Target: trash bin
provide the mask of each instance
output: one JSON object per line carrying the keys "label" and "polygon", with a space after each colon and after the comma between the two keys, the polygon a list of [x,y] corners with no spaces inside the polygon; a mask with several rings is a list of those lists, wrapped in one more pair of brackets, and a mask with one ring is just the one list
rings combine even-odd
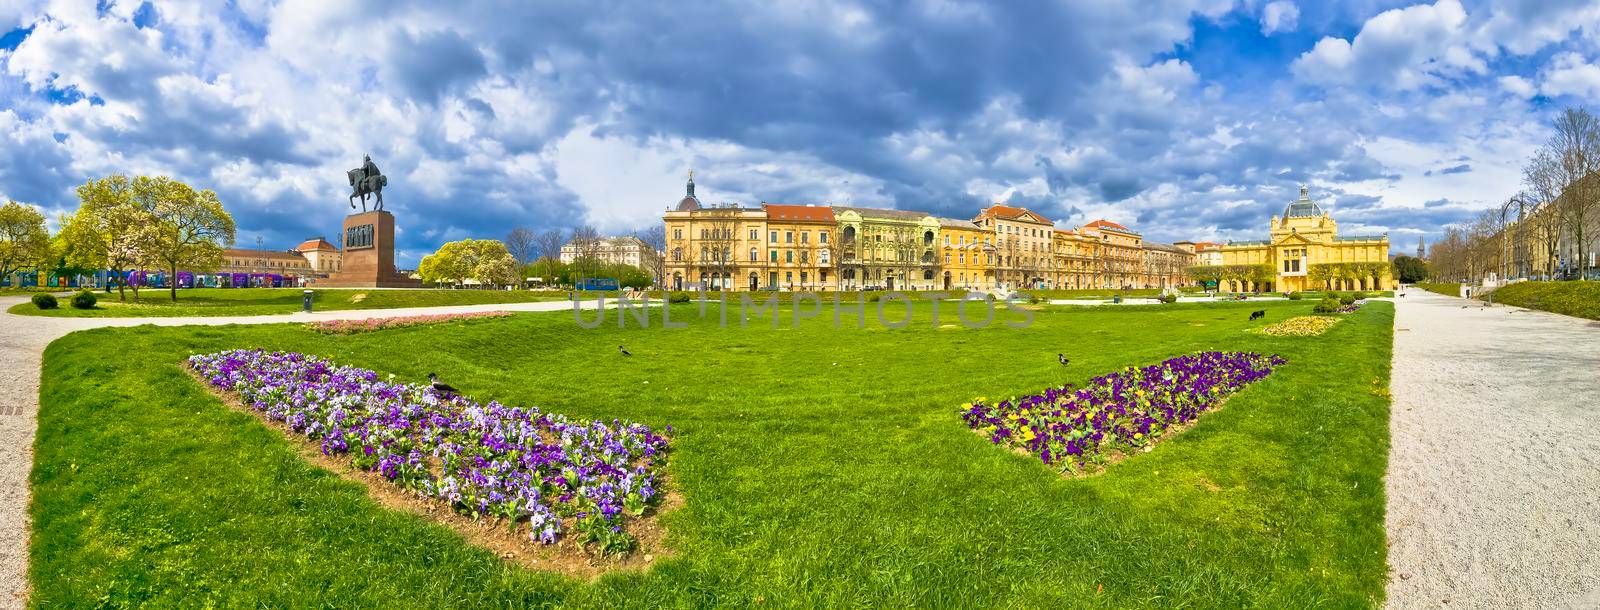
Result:
{"label": "trash bin", "polygon": [[308,289],[303,291],[303,311],[307,313],[312,312],[313,297],[314,291]]}
{"label": "trash bin", "polygon": [[1112,301],[1115,304],[1119,304],[1123,301],[1121,295],[1114,295]]}

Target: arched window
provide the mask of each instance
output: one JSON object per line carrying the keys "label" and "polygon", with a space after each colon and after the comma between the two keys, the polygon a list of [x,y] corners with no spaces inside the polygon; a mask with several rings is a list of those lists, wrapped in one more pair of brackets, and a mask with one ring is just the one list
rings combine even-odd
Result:
{"label": "arched window", "polygon": [[856,231],[854,227],[848,226],[844,229],[843,235],[843,239],[848,243],[854,241],[856,235]]}
{"label": "arched window", "polygon": [[674,248],[673,253],[673,261],[681,261],[682,253],[682,248]]}
{"label": "arched window", "polygon": [[751,248],[749,251],[749,262],[756,262],[758,259],[758,252],[756,248]]}

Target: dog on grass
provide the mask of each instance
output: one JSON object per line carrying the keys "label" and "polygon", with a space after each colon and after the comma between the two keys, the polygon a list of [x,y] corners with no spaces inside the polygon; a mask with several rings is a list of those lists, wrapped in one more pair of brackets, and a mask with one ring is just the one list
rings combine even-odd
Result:
{"label": "dog on grass", "polygon": [[1250,314],[1249,320],[1254,321],[1265,317],[1265,310],[1258,310]]}

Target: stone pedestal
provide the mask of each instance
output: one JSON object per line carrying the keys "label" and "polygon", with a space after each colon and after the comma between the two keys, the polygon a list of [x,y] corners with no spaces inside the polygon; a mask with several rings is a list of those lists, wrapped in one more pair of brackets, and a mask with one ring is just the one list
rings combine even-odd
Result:
{"label": "stone pedestal", "polygon": [[315,282],[316,287],[421,287],[420,281],[398,273],[394,263],[394,220],[392,215],[384,210],[348,215],[344,220],[342,236],[342,251],[340,269],[329,277]]}

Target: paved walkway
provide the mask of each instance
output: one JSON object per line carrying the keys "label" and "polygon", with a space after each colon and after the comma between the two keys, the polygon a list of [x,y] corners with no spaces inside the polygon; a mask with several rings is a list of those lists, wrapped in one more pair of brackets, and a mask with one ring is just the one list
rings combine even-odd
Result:
{"label": "paved walkway", "polygon": [[1397,299],[1392,379],[1391,450],[1387,482],[1390,580],[1387,599],[1389,608],[1600,608],[1600,323],[1506,306],[1481,307],[1481,303],[1414,290]]}
{"label": "paved walkway", "polygon": [[[27,300],[28,296],[0,296],[0,608],[24,607],[27,595],[29,475],[31,471],[38,405],[42,352],[51,341],[74,331],[102,327],[122,327],[148,324],[160,326],[256,324],[393,317],[412,315],[492,311],[571,311],[571,301],[563,301],[373,310],[355,310],[234,317],[100,318],[56,318],[12,315],[4,311]],[[592,300],[585,305],[593,309]]]}

